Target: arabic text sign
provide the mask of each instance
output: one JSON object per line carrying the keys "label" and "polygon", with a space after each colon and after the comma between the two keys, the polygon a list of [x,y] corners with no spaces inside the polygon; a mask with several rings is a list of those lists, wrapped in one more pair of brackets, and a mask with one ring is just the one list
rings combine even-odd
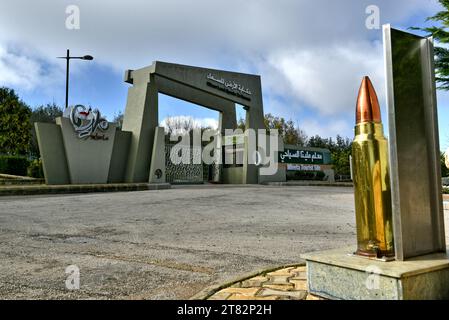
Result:
{"label": "arabic text sign", "polygon": [[322,171],[321,166],[319,165],[310,165],[292,164],[288,164],[287,166],[287,170],[290,171]]}
{"label": "arabic text sign", "polygon": [[233,81],[229,81],[223,78],[217,77],[210,73],[210,74],[207,75],[208,85],[218,89],[234,95],[238,96],[247,100],[250,100],[250,95],[251,97],[252,93],[248,88],[246,88],[242,85]]}
{"label": "arabic text sign", "polygon": [[287,149],[279,153],[279,163],[304,164],[324,164],[324,158],[323,153],[319,152],[302,150],[295,150]]}

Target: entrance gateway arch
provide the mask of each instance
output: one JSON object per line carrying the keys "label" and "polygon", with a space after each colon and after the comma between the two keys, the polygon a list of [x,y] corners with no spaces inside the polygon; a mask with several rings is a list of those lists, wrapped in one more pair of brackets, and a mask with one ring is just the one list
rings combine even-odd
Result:
{"label": "entrance gateway arch", "polygon": [[[261,76],[188,66],[156,61],[150,66],[136,70],[126,70],[124,81],[133,85],[129,89],[122,130],[132,132],[125,174],[125,180],[132,183],[147,182],[151,176],[150,169],[156,168],[155,162],[159,162],[164,167],[166,162],[156,157],[160,150],[156,144],[162,145],[161,138],[156,135],[164,134],[158,126],[158,92],[169,96],[190,102],[219,112],[219,129],[223,135],[225,129],[236,129],[237,125],[235,106],[237,104],[244,106],[246,113],[246,129],[265,129],[261,83]],[[259,184],[259,168],[244,161],[241,183],[246,184]],[[155,144],[155,140],[161,142]]]}

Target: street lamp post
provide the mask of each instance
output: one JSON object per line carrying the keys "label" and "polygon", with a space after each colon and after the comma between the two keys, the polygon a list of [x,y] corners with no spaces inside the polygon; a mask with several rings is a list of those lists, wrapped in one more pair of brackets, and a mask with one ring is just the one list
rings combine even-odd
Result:
{"label": "street lamp post", "polygon": [[57,57],[61,59],[66,59],[66,92],[65,107],[67,110],[68,106],[68,102],[69,86],[69,63],[70,59],[90,60],[93,60],[94,58],[92,56],[88,55],[77,57],[71,57],[70,55],[70,51],[71,50],[67,49],[67,53],[65,57]]}

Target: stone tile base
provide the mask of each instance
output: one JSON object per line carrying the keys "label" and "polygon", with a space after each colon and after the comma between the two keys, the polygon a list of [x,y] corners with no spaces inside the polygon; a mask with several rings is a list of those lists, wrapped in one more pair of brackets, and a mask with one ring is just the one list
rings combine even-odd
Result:
{"label": "stone tile base", "polygon": [[302,255],[307,263],[308,289],[311,294],[330,299],[349,300],[418,300],[449,299],[449,254],[445,253],[428,255],[402,262],[398,261],[387,262],[372,260],[351,255],[355,248],[341,249]]}
{"label": "stone tile base", "polygon": [[220,290],[207,298],[209,300],[324,300],[320,298],[307,293],[306,269],[304,265],[299,266],[284,268],[268,272],[264,272],[258,275],[248,279],[236,282],[229,286]]}

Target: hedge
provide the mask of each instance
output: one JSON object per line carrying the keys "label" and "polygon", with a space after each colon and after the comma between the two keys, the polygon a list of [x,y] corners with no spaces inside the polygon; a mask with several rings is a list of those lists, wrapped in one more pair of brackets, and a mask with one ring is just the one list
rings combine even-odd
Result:
{"label": "hedge", "polygon": [[287,180],[307,180],[322,181],[325,177],[326,176],[324,172],[320,171],[287,171]]}
{"label": "hedge", "polygon": [[26,176],[27,174],[27,169],[29,165],[29,161],[26,157],[22,156],[2,155],[0,155],[0,173],[14,175],[22,176]]}

